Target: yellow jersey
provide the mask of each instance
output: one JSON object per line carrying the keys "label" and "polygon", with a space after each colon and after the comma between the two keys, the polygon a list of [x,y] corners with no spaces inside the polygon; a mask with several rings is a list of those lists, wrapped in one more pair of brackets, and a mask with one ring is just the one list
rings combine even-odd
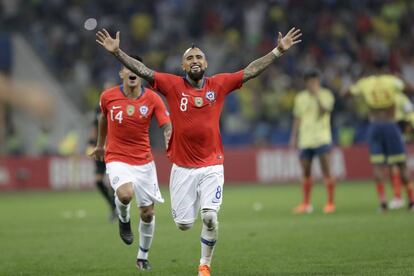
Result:
{"label": "yellow jersey", "polygon": [[[300,120],[298,135],[298,145],[300,149],[309,148],[315,148],[327,144],[331,144],[332,140],[330,121],[330,117],[334,104],[334,98],[332,94],[329,90],[322,88],[316,96],[305,90],[301,92],[295,97],[294,106],[294,111],[293,109],[294,116]],[[321,112],[318,104],[318,99],[324,109],[328,110],[328,112]]]}
{"label": "yellow jersey", "polygon": [[352,85],[350,89],[351,94],[356,95],[361,95],[364,99],[369,108],[374,109],[380,109],[392,107],[396,104],[396,95],[402,92],[404,88],[404,84],[402,80],[392,75],[380,75],[376,76],[371,76],[362,78]]}

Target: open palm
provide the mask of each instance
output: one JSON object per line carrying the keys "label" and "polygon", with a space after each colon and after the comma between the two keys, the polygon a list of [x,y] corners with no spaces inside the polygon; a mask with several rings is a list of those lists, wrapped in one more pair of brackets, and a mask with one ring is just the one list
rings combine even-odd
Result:
{"label": "open palm", "polygon": [[103,46],[106,50],[110,52],[115,52],[118,48],[119,50],[120,40],[120,32],[118,31],[115,38],[112,38],[106,29],[102,29],[102,31],[98,31],[96,34],[96,42]]}
{"label": "open palm", "polygon": [[287,36],[283,36],[281,32],[279,32],[278,39],[278,46],[277,46],[280,51],[283,52],[287,50],[292,46],[296,44],[301,42],[301,40],[299,39],[302,35],[300,29],[293,28],[285,35]]}

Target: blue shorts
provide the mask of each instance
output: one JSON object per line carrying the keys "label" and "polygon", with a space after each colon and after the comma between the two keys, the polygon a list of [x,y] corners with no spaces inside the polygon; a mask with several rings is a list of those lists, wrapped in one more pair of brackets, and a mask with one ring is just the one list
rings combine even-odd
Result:
{"label": "blue shorts", "polygon": [[368,143],[370,154],[370,159],[373,164],[393,164],[398,163],[405,162],[406,157],[405,152],[405,147],[401,132],[397,124],[393,122],[375,122],[371,123],[368,129]]}
{"label": "blue shorts", "polygon": [[330,152],[331,148],[331,146],[330,144],[326,144],[315,148],[305,148],[301,149],[299,155],[301,160],[311,160],[316,156],[317,156]]}

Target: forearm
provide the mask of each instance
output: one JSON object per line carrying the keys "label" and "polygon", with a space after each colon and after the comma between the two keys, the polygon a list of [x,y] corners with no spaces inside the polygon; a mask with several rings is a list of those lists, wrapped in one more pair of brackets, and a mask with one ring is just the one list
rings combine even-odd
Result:
{"label": "forearm", "polygon": [[99,118],[98,125],[97,146],[96,144],[97,147],[102,147],[102,149],[105,145],[107,134],[107,120],[106,118],[102,113]]}
{"label": "forearm", "polygon": [[119,48],[113,52],[113,54],[122,64],[140,77],[146,80],[151,83],[154,81],[154,71],[145,66],[143,63],[129,56]]}
{"label": "forearm", "polygon": [[243,82],[245,82],[251,79],[256,77],[260,74],[277,58],[275,54],[273,52],[269,52],[269,53],[262,57],[250,63],[244,70]]}
{"label": "forearm", "polygon": [[295,118],[293,124],[291,132],[291,135],[290,140],[292,141],[296,141],[299,127],[300,121],[300,119],[299,118]]}
{"label": "forearm", "polygon": [[172,125],[171,123],[167,123],[165,124],[161,127],[163,131],[166,148],[168,145],[169,141],[171,137],[172,131]]}

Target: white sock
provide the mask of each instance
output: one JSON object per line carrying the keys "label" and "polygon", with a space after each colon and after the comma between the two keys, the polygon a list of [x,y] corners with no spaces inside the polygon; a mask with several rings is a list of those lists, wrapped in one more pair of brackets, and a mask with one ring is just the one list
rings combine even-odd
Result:
{"label": "white sock", "polygon": [[200,265],[206,265],[210,266],[213,253],[216,241],[217,241],[218,235],[218,223],[217,223],[215,228],[209,230],[206,225],[203,224],[201,234],[201,254]]}
{"label": "white sock", "polygon": [[149,223],[143,222],[145,221],[140,220],[139,227],[139,247],[137,257],[137,259],[148,259],[149,249],[150,249],[154,233],[155,225],[155,216],[153,216],[153,220]]}
{"label": "white sock", "polygon": [[115,203],[119,218],[123,223],[129,222],[130,218],[130,203],[126,205],[121,202],[116,195],[115,199]]}

